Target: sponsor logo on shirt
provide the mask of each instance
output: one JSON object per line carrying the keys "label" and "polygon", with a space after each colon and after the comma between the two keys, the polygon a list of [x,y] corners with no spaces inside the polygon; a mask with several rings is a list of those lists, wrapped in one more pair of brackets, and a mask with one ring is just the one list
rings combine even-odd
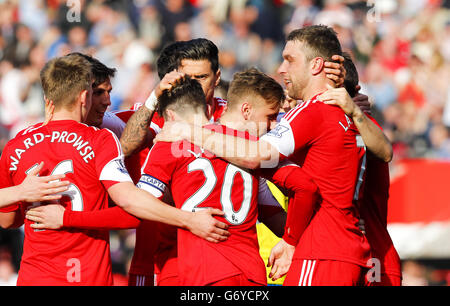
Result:
{"label": "sponsor logo on shirt", "polygon": [[267,135],[268,135],[280,138],[282,137],[283,133],[287,132],[289,129],[285,126],[278,124],[275,128],[268,132]]}

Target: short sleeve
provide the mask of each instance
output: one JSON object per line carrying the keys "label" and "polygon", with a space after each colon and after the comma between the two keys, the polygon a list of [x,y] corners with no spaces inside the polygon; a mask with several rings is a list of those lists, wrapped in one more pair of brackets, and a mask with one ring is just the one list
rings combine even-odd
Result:
{"label": "short sleeve", "polygon": [[124,157],[119,140],[115,134],[108,129],[101,129],[96,137],[97,139],[95,151],[95,163],[96,171],[99,177],[106,189],[119,182],[133,182],[125,166]]}
{"label": "short sleeve", "polygon": [[262,136],[261,140],[268,142],[273,146],[285,157],[289,157],[297,151],[311,144],[313,140],[317,137],[318,128],[321,124],[321,113],[313,102],[309,102],[301,104],[287,113],[274,128],[268,133]]}
{"label": "short sleeve", "polygon": [[137,185],[137,187],[147,191],[158,198],[162,197],[171,180],[173,172],[175,171],[176,165],[176,159],[172,152],[172,146],[177,144],[176,143],[158,142],[152,147],[142,168],[141,177]]}

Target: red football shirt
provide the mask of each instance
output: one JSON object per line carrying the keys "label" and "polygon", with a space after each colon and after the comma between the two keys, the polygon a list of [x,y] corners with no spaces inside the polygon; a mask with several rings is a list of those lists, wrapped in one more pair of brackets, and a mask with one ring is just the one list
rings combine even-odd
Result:
{"label": "red football shirt", "polygon": [[381,272],[397,276],[401,276],[401,265],[399,256],[394,246],[391,238],[387,229],[387,217],[388,209],[387,205],[388,201],[390,181],[389,176],[389,168],[388,164],[368,153],[366,174],[363,198],[360,205],[361,215],[365,222],[366,234],[368,240],[371,248],[371,257],[379,260],[381,264]]}
{"label": "red football shirt", "polygon": [[[361,218],[364,219],[367,239],[370,245],[371,253],[371,258],[379,260],[381,267],[381,272],[392,275],[401,276],[401,265],[399,256],[394,246],[387,228],[388,203],[390,183],[389,164],[376,157],[369,151],[364,158],[363,168],[361,172],[364,172],[363,182],[361,185],[361,192],[357,199],[359,203],[358,206],[361,214]],[[374,118],[368,116],[371,120],[381,128]]]}
{"label": "red football shirt", "polygon": [[[151,275],[154,271],[150,258],[155,258],[155,273],[164,278],[178,275],[176,259],[177,255],[176,243],[177,231],[176,227],[171,226],[160,223],[155,231],[154,225],[149,224],[150,221],[143,221],[136,231],[136,243],[133,257],[130,268],[130,273],[141,275]],[[137,172],[139,180],[141,168],[147,156],[148,148],[138,154],[125,159],[126,166],[135,182]],[[227,101],[220,98],[215,97],[213,103],[215,104],[214,111],[210,119],[211,124],[216,122],[225,111],[227,107]],[[154,136],[159,133],[164,124],[164,118],[155,112],[150,125],[150,129]],[[144,105],[140,103],[134,103],[132,110],[121,111],[114,113],[126,123],[136,109],[137,110]],[[153,240],[155,244],[147,239],[154,236],[156,231],[157,237]],[[164,269],[164,273],[160,272]]]}
{"label": "red football shirt", "polygon": [[[158,245],[158,231],[159,231],[157,222],[146,220],[142,220],[136,230],[136,241],[132,260],[129,271],[130,274],[153,276],[154,272],[154,258]],[[125,159],[125,164],[135,184],[138,182],[141,175],[141,169],[150,149],[146,148],[126,158]],[[119,117],[122,121],[126,123],[136,110],[125,110],[116,112],[114,114]],[[159,123],[159,119],[154,119],[154,121]],[[136,109],[138,108],[135,104]]]}
{"label": "red football shirt", "polygon": [[[42,175],[57,174],[66,174],[66,179],[72,183],[59,202],[67,209],[75,211],[91,211],[106,208],[108,204],[107,189],[116,183],[131,180],[124,166],[122,152],[119,141],[111,131],[92,127],[70,120],[52,121],[44,127],[40,124],[30,127],[20,133],[8,143],[3,152],[1,160],[0,188],[18,184],[25,178],[26,173],[42,161],[45,163]],[[17,285],[112,285],[111,263],[109,245],[109,230],[35,230],[30,227],[31,222],[25,219],[25,241]],[[44,203],[34,203],[29,205],[41,205]],[[24,204],[20,209],[25,209]]]}
{"label": "red football shirt", "polygon": [[369,255],[369,246],[365,237],[358,228],[359,214],[353,200],[358,169],[358,157],[359,150],[356,144],[356,137],[354,124],[339,107],[327,105],[314,98],[300,104],[285,115],[277,126],[270,132],[262,137],[262,140],[267,141],[277,148],[280,153],[280,158],[288,158],[302,167],[303,171],[311,176],[319,188],[323,201],[317,205],[314,216],[301,237],[294,255],[294,259],[313,259],[336,260],[366,266]]}
{"label": "red football shirt", "polygon": [[[219,243],[211,243],[194,235],[187,230],[178,229],[178,273],[181,285],[206,285],[241,273],[254,282],[265,285],[266,279],[264,264],[260,256],[256,230],[257,212],[258,178],[243,170],[187,142],[168,143],[160,142],[154,145],[149,154],[138,187],[145,189],[156,196],[160,196],[164,193],[166,186],[170,189],[175,203],[178,208],[189,211],[193,211],[209,207],[221,209],[225,212],[225,218],[218,217],[218,219],[230,225],[229,230],[231,234],[227,241]],[[230,133],[241,137],[248,134],[227,128],[222,125],[208,126],[218,132]]]}

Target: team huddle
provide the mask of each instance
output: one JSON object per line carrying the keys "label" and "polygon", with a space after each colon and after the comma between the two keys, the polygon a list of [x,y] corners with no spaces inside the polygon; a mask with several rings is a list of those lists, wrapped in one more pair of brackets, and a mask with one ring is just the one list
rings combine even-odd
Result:
{"label": "team huddle", "polygon": [[[46,103],[46,120],[22,131],[6,145],[0,160],[0,226],[7,228],[24,226],[25,238],[17,285],[113,285],[109,239],[109,230],[136,229],[136,242],[129,272],[129,286],[266,286],[268,277],[274,280],[286,276],[283,286],[320,285],[401,285],[400,260],[387,231],[387,203],[389,192],[389,162],[392,157],[392,147],[380,128],[370,115],[367,97],[359,93],[358,74],[350,56],[343,53],[335,32],[331,28],[319,25],[295,30],[288,35],[279,72],[284,82],[285,90],[277,81],[255,68],[236,73],[230,81],[225,100],[214,95],[221,81],[217,47],[210,40],[202,38],[169,44],[161,52],[156,63],[160,81],[144,104],[135,104],[131,110],[109,112],[111,81],[116,71],[90,56],[76,52],[50,60],[41,71],[41,81]],[[259,220],[281,239],[273,248],[268,261],[271,271],[266,275],[266,265],[260,255],[256,225]],[[271,181],[289,198],[287,213],[275,199],[266,184]],[[299,101],[277,121],[283,105],[288,99]]]}

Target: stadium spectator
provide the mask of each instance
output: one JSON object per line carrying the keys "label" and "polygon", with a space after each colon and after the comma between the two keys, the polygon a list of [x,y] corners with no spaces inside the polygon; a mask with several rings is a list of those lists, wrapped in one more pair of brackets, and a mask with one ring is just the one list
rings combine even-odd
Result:
{"label": "stadium spectator", "polygon": [[[165,1],[186,5],[191,12],[180,19],[190,25],[192,38],[206,37],[214,41],[221,51],[220,58],[222,78],[230,81],[232,74],[242,68],[238,64],[238,55],[230,38],[236,36],[235,30],[231,25],[231,10],[243,9],[251,5],[258,10],[262,2],[273,2],[272,10],[279,16],[285,34],[295,28],[320,22],[327,22],[326,14],[337,6],[339,15],[351,11],[352,28],[346,28],[332,20],[329,25],[333,25],[339,34],[345,49],[353,55],[361,78],[362,92],[372,97],[374,117],[380,122],[393,144],[395,156],[390,168],[395,169],[397,161],[403,157],[446,158],[441,147],[450,138],[442,131],[450,126],[450,89],[448,83],[450,76],[450,39],[449,0],[395,1],[391,0],[370,2],[364,1],[277,0],[272,1],[228,0],[215,1],[209,0],[175,1]],[[45,61],[78,50],[78,45],[69,42],[70,29],[78,27],[83,28],[88,38],[83,50],[122,72],[122,58],[129,44],[136,41],[143,42],[156,56],[169,40],[162,30],[165,25],[162,17],[167,9],[161,0],[125,1],[76,1],[80,6],[69,6],[69,1],[49,0],[11,0],[0,2],[0,82],[10,89],[0,97],[0,124],[6,127],[7,139],[12,138],[21,127],[42,120],[44,106],[36,101],[42,100],[39,86],[28,79],[38,65],[17,66],[14,62],[31,62],[34,48],[28,50],[28,60],[21,55],[11,59],[5,56],[18,39],[15,35],[19,27],[24,26],[32,32],[21,36],[25,46],[31,44]],[[255,56],[255,66],[278,80],[273,68],[274,63],[282,60],[276,54],[281,45],[276,42],[262,45]],[[132,87],[132,78],[117,76],[114,86],[118,92],[111,97],[114,109],[125,109],[142,98],[124,94],[125,90]],[[263,41],[256,28],[261,20],[256,19],[249,27]],[[409,105],[408,100],[415,100],[414,106]],[[81,18],[74,20],[67,16],[77,17]]]}

